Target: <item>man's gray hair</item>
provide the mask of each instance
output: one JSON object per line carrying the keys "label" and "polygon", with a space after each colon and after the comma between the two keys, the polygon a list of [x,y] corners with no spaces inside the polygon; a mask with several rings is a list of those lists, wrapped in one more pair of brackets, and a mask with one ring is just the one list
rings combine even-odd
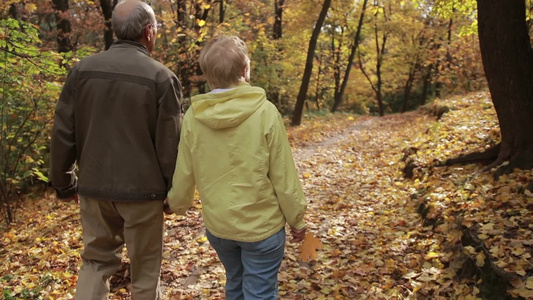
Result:
{"label": "man's gray hair", "polygon": [[[136,0],[125,0],[117,4],[112,15],[112,27],[115,34],[118,39],[134,41],[139,41],[142,37],[142,33],[147,24],[155,24],[155,16],[151,7],[144,2]],[[130,8],[119,7],[120,5],[131,5],[133,6]],[[128,2],[134,2],[132,3],[125,4]]]}

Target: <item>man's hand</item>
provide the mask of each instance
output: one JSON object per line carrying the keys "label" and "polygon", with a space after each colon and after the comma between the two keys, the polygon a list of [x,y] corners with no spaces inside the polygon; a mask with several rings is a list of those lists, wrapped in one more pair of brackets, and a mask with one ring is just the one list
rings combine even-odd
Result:
{"label": "man's hand", "polygon": [[70,202],[74,201],[75,203],[79,203],[79,195],[77,194],[75,194],[71,196],[66,198],[59,198],[60,201],[65,202]]}
{"label": "man's hand", "polygon": [[163,210],[165,214],[172,214],[175,213],[171,210],[168,202],[166,198],[163,203]]}
{"label": "man's hand", "polygon": [[291,227],[291,233],[293,237],[291,241],[292,242],[299,242],[304,240],[306,233],[306,227],[304,227],[301,229],[295,229]]}

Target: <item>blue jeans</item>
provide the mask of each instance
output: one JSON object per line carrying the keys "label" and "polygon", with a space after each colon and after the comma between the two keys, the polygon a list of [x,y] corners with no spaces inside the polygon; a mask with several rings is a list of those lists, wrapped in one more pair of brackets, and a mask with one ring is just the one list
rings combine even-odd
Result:
{"label": "blue jeans", "polygon": [[210,243],[217,253],[226,271],[226,282],[225,291],[227,300],[237,300],[244,299],[248,300],[265,299],[278,299],[278,274],[284,254],[286,236],[284,228],[270,237],[258,242],[241,242],[232,240],[217,238],[207,231],[207,237]]}

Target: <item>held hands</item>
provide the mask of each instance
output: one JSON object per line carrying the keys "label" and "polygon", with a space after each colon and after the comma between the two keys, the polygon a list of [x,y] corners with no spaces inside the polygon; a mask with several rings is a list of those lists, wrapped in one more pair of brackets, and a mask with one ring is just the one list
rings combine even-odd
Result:
{"label": "held hands", "polygon": [[167,199],[165,199],[163,203],[163,210],[165,214],[172,214],[175,213],[171,210]]}
{"label": "held hands", "polygon": [[291,242],[300,242],[304,240],[306,233],[306,227],[304,227],[301,229],[296,229],[291,227],[291,231],[290,229],[293,239],[292,237]]}

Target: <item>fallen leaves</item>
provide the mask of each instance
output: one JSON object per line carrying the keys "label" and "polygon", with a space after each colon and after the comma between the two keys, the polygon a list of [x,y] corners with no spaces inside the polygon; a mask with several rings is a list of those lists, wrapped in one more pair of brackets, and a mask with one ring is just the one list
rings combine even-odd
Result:
{"label": "fallen leaves", "polygon": [[[279,273],[280,299],[480,299],[484,297],[484,284],[478,273],[468,271],[484,269],[493,265],[514,276],[509,293],[514,297],[533,298],[533,222],[532,171],[517,171],[494,182],[490,173],[480,173],[481,166],[472,165],[432,168],[431,164],[460,154],[490,147],[499,139],[497,120],[487,93],[475,93],[470,95],[436,101],[452,108],[439,121],[418,112],[381,117],[357,117],[341,114],[307,118],[300,127],[287,127],[308,204],[307,223],[314,236],[310,244],[288,243],[284,260]],[[73,294],[81,249],[79,220],[77,206],[62,204],[58,207],[45,200],[41,207],[25,208],[18,224],[0,234],[0,283],[12,296],[33,293],[43,298],[70,299]],[[186,216],[165,216],[166,227],[162,282],[165,299],[224,299],[225,270],[206,238],[201,216],[201,203],[197,200]],[[409,156],[421,167],[413,168],[413,179],[405,179],[402,174],[404,149],[415,149]],[[127,285],[115,281],[112,299],[128,299]],[[464,239],[476,239],[480,244],[464,244]],[[421,218],[417,208],[426,216]]]}

